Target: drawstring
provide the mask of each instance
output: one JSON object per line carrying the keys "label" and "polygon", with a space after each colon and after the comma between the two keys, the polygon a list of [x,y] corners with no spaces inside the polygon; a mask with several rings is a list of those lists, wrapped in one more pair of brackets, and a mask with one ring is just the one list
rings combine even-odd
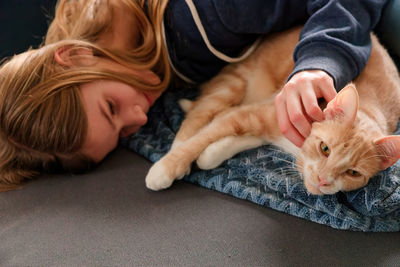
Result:
{"label": "drawstring", "polygon": [[163,20],[162,25],[162,34],[164,43],[167,53],[168,59],[170,63],[171,68],[172,68],[176,75],[184,81],[191,84],[195,84],[195,82],[189,78],[187,77],[176,69],[175,66],[174,66],[169,54],[168,45],[166,41],[165,26]]}
{"label": "drawstring", "polygon": [[185,0],[185,1],[189,8],[195,23],[204,41],[208,48],[215,56],[224,61],[230,63],[238,62],[241,61],[246,58],[253,52],[260,42],[262,38],[259,38],[248,48],[246,52],[239,57],[233,58],[226,55],[214,48],[211,44],[208,38],[204,28],[202,24],[196,8],[192,0]]}
{"label": "drawstring", "polygon": [[[185,1],[189,8],[194,21],[209,51],[213,54],[218,58],[228,63],[232,63],[241,61],[248,57],[257,47],[261,41],[262,38],[260,37],[248,48],[246,52],[239,57],[234,58],[226,55],[214,48],[211,44],[208,38],[204,28],[202,24],[196,8],[192,0],[185,0]],[[176,74],[185,82],[194,84],[195,82],[180,72],[175,68],[168,52],[167,53],[168,57],[171,67]],[[166,46],[167,52],[168,50],[166,39],[164,21],[162,23],[162,32],[165,48]]]}

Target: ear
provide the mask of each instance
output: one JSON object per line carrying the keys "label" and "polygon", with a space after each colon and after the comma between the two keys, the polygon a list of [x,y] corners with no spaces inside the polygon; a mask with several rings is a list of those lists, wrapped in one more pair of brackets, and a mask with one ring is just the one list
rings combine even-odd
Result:
{"label": "ear", "polygon": [[340,91],[333,100],[330,101],[324,111],[325,119],[330,120],[339,117],[343,119],[345,124],[353,124],[356,117],[358,106],[358,102],[359,100],[357,90],[353,84],[349,84]]}
{"label": "ear", "polygon": [[390,135],[391,136],[387,136],[375,139],[373,142],[376,147],[378,152],[381,159],[381,168],[382,170],[387,168],[395,164],[400,157],[400,136]]}
{"label": "ear", "polygon": [[91,49],[82,47],[67,46],[63,46],[59,48],[58,48],[54,54],[54,58],[57,63],[63,66],[71,67],[72,66],[83,65],[84,63],[84,59],[78,56],[87,56],[83,58],[93,57],[93,53]]}

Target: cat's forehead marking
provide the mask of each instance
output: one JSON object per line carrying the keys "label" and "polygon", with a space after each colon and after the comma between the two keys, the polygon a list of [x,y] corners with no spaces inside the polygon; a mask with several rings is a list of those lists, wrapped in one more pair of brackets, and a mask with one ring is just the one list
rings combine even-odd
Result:
{"label": "cat's forehead marking", "polygon": [[336,158],[337,164],[336,172],[342,172],[346,169],[353,169],[360,172],[364,175],[371,175],[376,172],[379,168],[379,161],[377,161],[376,152],[375,148],[366,133],[358,132],[355,131],[347,142],[347,146],[345,146],[345,143],[339,145],[333,150],[332,155]]}
{"label": "cat's forehead marking", "polygon": [[327,121],[320,124],[319,123],[313,132],[313,133],[316,137],[320,139],[329,145],[336,145],[335,139],[336,140],[341,141],[341,143],[346,142],[345,136],[348,135],[349,129],[349,128],[334,122],[330,121]]}
{"label": "cat's forehead marking", "polygon": [[337,150],[345,152],[353,151],[356,145],[362,145],[365,139],[362,133],[359,133],[355,126],[349,127],[334,121],[326,122],[316,129],[315,134],[318,137],[327,144],[332,151]]}
{"label": "cat's forehead marking", "polygon": [[337,158],[337,162],[335,163],[337,167],[346,167],[351,163],[354,158],[352,157],[355,155],[348,153],[344,155],[338,155]]}

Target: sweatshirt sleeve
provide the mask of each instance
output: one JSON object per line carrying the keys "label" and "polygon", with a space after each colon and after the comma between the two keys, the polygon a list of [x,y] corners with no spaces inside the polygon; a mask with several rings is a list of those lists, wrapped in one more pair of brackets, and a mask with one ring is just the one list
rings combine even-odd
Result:
{"label": "sweatshirt sleeve", "polygon": [[365,66],[371,51],[371,46],[370,31],[375,27],[378,22],[386,0],[309,0],[307,3],[307,11],[310,16],[305,25],[302,31],[299,42],[295,49],[294,54],[295,66],[289,78],[289,79],[296,73],[305,70],[311,70],[318,69],[323,70],[329,74],[334,80],[336,89],[340,90],[349,82],[359,75]]}

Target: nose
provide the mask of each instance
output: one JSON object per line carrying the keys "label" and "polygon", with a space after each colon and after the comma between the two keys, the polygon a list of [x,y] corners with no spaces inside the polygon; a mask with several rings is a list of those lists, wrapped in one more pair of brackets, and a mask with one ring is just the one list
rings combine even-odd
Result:
{"label": "nose", "polygon": [[323,186],[329,186],[331,183],[327,181],[328,180],[320,176],[318,176],[319,185],[320,187]]}
{"label": "nose", "polygon": [[138,105],[134,105],[131,110],[130,109],[132,121],[129,123],[134,124],[141,126],[147,123],[147,116],[143,109]]}
{"label": "nose", "polygon": [[120,132],[120,137],[126,137],[134,133],[142,126],[147,123],[148,118],[147,117],[147,116],[141,107],[137,105],[135,105],[127,110],[123,115],[122,120],[122,124]]}

